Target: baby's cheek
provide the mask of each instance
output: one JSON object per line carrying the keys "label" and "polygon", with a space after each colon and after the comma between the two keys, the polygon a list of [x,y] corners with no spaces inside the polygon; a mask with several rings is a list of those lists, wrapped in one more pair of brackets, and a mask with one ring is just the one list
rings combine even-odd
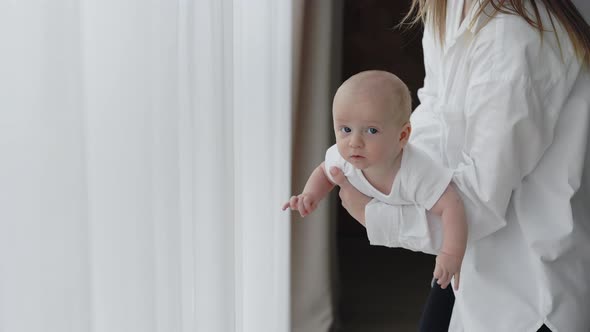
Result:
{"label": "baby's cheek", "polygon": [[344,140],[337,140],[337,147],[338,151],[342,157],[347,155],[346,150],[346,144]]}

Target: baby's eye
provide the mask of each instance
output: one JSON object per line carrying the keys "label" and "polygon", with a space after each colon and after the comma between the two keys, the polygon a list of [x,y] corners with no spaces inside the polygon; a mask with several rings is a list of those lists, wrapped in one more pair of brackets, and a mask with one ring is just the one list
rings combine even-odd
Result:
{"label": "baby's eye", "polygon": [[368,128],[367,132],[371,134],[375,134],[379,132],[378,131],[376,128]]}
{"label": "baby's eye", "polygon": [[349,133],[351,132],[351,128],[347,127],[341,127],[340,130],[344,133]]}

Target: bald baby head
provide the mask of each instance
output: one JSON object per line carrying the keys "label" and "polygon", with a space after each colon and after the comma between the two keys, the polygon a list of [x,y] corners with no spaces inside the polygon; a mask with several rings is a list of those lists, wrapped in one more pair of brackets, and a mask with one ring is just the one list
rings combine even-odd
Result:
{"label": "bald baby head", "polygon": [[362,112],[368,107],[375,108],[384,113],[383,115],[388,118],[390,115],[394,123],[400,126],[406,123],[409,119],[411,112],[411,98],[409,90],[405,84],[399,78],[393,74],[385,71],[375,70],[361,72],[352,76],[343,83],[338,89],[334,98],[333,107],[333,111],[336,112],[342,108],[348,108],[352,105],[356,105],[356,112]]}

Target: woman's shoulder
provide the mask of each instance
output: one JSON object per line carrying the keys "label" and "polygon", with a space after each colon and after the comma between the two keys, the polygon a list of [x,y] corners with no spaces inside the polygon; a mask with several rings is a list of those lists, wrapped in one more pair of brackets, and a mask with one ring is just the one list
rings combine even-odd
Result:
{"label": "woman's shoulder", "polygon": [[[513,14],[499,13],[487,21],[480,29],[476,31],[470,49],[470,56],[487,68],[492,68],[489,73],[491,79],[511,79],[525,76],[534,79],[546,79],[560,76],[566,69],[567,64],[576,59],[567,34],[554,18],[555,32],[547,15],[540,15],[546,31],[542,33],[523,18]],[[488,19],[485,15],[481,19]]]}

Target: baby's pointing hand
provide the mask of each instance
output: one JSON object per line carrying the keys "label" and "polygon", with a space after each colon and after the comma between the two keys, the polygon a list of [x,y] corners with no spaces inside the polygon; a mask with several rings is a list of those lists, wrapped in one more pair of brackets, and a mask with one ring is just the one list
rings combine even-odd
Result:
{"label": "baby's pointing hand", "polygon": [[305,217],[315,210],[317,206],[316,200],[310,195],[306,193],[304,193],[297,196],[292,196],[288,202],[283,205],[282,210],[286,210],[288,208],[299,211],[301,217]]}

